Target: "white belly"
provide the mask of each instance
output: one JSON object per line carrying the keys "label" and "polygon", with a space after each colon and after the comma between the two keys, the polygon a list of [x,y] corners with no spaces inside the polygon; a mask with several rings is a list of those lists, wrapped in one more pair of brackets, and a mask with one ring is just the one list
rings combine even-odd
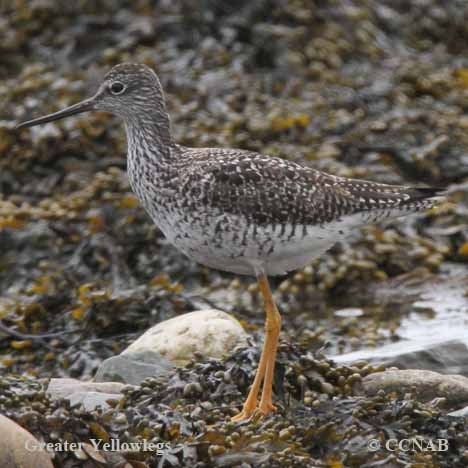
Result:
{"label": "white belly", "polygon": [[217,218],[210,222],[186,224],[180,219],[170,225],[163,223],[160,227],[170,242],[187,256],[197,262],[212,268],[244,275],[255,275],[256,271],[262,270],[268,275],[281,275],[293,270],[301,268],[308,264],[315,258],[321,255],[338,241],[343,240],[350,231],[349,220],[339,221],[322,226],[307,227],[307,234],[303,237],[303,228],[297,225],[293,236],[292,225],[286,225],[283,229],[269,225],[257,227],[255,233],[253,227],[242,227],[242,220],[229,219],[228,227],[221,230],[216,229]]}

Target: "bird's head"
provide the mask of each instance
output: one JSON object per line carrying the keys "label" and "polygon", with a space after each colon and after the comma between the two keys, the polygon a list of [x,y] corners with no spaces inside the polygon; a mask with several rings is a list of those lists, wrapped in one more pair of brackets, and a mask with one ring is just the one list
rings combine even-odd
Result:
{"label": "bird's head", "polygon": [[125,63],[115,66],[108,72],[95,95],[78,103],[57,112],[31,120],[20,123],[17,128],[29,127],[53,121],[88,111],[102,111],[109,112],[122,118],[127,122],[133,119],[142,118],[147,114],[165,110],[163,91],[158,78],[154,71],[145,65],[141,64]]}

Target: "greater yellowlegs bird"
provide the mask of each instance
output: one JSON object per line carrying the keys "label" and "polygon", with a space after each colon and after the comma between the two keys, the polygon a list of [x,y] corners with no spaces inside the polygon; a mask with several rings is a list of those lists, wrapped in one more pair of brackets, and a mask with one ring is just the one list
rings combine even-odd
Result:
{"label": "greater yellowlegs bird", "polygon": [[[179,145],[173,141],[162,87],[155,72],[143,64],[119,64],[108,73],[94,96],[58,112],[19,124],[17,128],[30,127],[88,111],[106,111],[121,117],[125,124],[128,146],[128,175],[132,189],[148,213],[170,242],[191,259],[213,268],[239,274],[256,276],[265,303],[266,319],[264,344],[255,379],[241,411],[233,420],[248,419],[257,409],[263,416],[275,410],[272,400],[272,384],[281,320],[268,283],[268,275],[280,275],[306,265],[338,241],[344,239],[354,227],[385,219],[402,216],[432,207],[443,195],[440,189],[397,186],[337,177],[288,161],[240,149],[190,148]],[[257,407],[257,398],[263,380],[263,391]]]}

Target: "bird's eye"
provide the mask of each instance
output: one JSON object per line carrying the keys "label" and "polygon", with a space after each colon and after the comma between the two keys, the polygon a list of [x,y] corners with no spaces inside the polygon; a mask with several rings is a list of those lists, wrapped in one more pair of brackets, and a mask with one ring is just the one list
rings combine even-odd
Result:
{"label": "bird's eye", "polygon": [[110,89],[111,93],[115,95],[118,95],[124,92],[125,88],[125,86],[120,82],[115,82],[111,84]]}

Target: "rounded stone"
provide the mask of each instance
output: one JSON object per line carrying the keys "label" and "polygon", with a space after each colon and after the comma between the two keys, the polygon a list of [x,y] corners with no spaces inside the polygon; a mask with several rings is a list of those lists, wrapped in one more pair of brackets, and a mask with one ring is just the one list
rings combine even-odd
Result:
{"label": "rounded stone", "polygon": [[184,365],[198,355],[207,358],[221,358],[228,354],[236,348],[247,344],[247,335],[238,321],[227,313],[214,309],[208,309],[188,313],[157,324],[146,332],[125,350],[121,355],[127,355],[150,350],[159,354],[177,365]]}
{"label": "rounded stone", "polygon": [[5,468],[31,467],[40,468],[54,468],[50,457],[39,441],[29,432],[10,419],[0,414],[0,433],[3,437],[0,437],[0,467]]}

